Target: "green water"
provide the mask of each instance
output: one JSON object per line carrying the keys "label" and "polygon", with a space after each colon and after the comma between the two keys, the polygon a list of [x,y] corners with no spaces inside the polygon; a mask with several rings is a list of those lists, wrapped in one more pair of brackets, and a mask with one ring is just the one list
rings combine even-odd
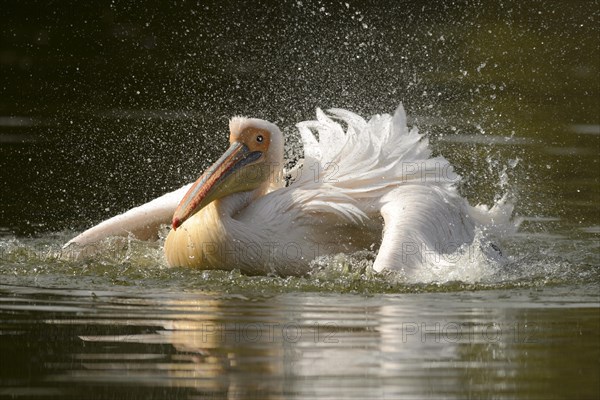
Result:
{"label": "green water", "polygon": [[[598,1],[462,1],[343,2],[161,3],[72,3],[4,2],[0,26],[0,392],[1,398],[211,398],[357,398],[407,399],[411,398],[592,399],[600,397],[600,209],[600,47]],[[425,282],[408,282],[393,274],[374,274],[369,268],[375,253],[367,252],[321,260],[310,275],[301,278],[251,277],[232,272],[167,269],[160,243],[106,241],[97,256],[74,260],[60,246],[86,227],[192,180],[226,148],[228,117],[240,114],[272,120],[286,133],[288,159],[302,157],[294,123],[313,118],[315,108],[343,107],[364,115],[393,111],[402,100],[410,121],[428,134],[434,151],[447,157],[463,177],[460,191],[472,204],[492,202],[507,192],[515,202],[515,216],[522,220],[518,234],[499,239],[508,260],[502,267],[474,261]]]}
{"label": "green water", "polygon": [[3,395],[68,398],[452,398],[596,398],[598,394],[598,307],[597,286],[559,288],[515,289],[471,292],[391,294],[368,297],[359,295],[294,293],[263,297],[207,292],[131,288],[109,291],[0,287],[2,302],[3,327],[2,356]]}

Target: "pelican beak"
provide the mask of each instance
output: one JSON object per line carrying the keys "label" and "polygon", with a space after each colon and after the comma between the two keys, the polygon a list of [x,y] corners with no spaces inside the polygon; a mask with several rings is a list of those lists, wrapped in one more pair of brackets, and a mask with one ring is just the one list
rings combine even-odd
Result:
{"label": "pelican beak", "polygon": [[187,192],[175,211],[172,222],[174,231],[190,217],[213,201],[233,193],[252,190],[257,188],[267,179],[268,167],[264,162],[263,152],[259,151],[252,151],[244,144],[238,141],[234,141],[223,155],[207,170],[203,173]]}

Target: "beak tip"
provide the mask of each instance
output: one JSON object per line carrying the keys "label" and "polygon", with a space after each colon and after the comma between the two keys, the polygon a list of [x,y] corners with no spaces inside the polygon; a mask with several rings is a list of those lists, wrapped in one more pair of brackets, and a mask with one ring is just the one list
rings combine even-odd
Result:
{"label": "beak tip", "polygon": [[181,222],[179,218],[175,217],[174,217],[172,221],[172,227],[174,231],[181,225]]}

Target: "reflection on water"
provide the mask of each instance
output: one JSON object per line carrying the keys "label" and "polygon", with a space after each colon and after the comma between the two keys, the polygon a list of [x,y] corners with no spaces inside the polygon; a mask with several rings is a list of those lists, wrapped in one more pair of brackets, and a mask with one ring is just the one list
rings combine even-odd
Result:
{"label": "reflection on water", "polygon": [[597,285],[578,287],[448,293],[431,293],[380,296],[291,294],[260,298],[200,293],[125,291],[45,290],[38,288],[2,286],[0,301],[2,367],[2,395],[104,398],[200,398],[255,399],[278,398],[556,398],[595,398],[600,394],[597,382],[600,347],[596,336],[600,327]]}

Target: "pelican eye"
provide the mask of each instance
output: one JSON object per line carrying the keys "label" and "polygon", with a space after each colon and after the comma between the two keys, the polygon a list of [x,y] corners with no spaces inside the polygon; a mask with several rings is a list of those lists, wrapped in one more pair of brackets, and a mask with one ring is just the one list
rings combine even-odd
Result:
{"label": "pelican eye", "polygon": [[264,139],[262,135],[258,135],[256,138],[256,141],[260,143],[262,143]]}

